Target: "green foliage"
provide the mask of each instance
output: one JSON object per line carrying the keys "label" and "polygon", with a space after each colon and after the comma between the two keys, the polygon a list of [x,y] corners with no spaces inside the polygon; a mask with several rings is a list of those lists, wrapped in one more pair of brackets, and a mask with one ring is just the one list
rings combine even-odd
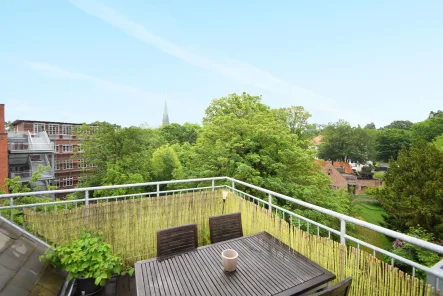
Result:
{"label": "green foliage", "polygon": [[172,180],[174,170],[181,170],[181,164],[175,151],[175,150],[168,145],[165,145],[155,150],[152,156],[152,171],[154,176],[156,180]]}
{"label": "green foliage", "polygon": [[[428,267],[431,267],[440,261],[440,258],[437,253],[427,250],[407,242],[403,242],[399,240],[395,240],[392,245],[391,252],[402,257],[413,261]],[[418,225],[415,227],[411,227],[407,232],[408,235],[427,241],[431,242],[435,240],[434,236]],[[398,266],[403,270],[407,272],[411,273],[412,269],[410,266],[401,262],[397,261],[396,264]],[[421,271],[417,271],[419,277],[424,278],[427,274]],[[384,259],[389,263],[391,259],[388,256]]]}
{"label": "green foliage", "polygon": [[379,131],[377,137],[376,141],[377,159],[386,162],[390,160],[391,158],[395,160],[397,157],[400,150],[404,147],[408,150],[412,144],[412,134],[409,130],[389,128]]}
{"label": "green foliage", "polygon": [[[234,94],[213,101],[207,109],[203,127],[194,146],[189,146],[185,149],[175,149],[184,168],[174,171],[174,177],[179,178],[191,178],[217,176],[229,176],[259,186],[285,194],[344,213],[349,213],[350,207],[350,202],[347,195],[340,191],[333,191],[329,186],[330,180],[315,163],[315,150],[306,149],[306,141],[299,138],[296,132],[292,131],[287,120],[287,109],[272,110],[261,102],[261,98],[244,93],[240,95]],[[316,219],[327,222],[327,218],[312,211],[295,207],[280,200],[276,201],[290,210],[303,211],[304,215]]]}
{"label": "green foliage", "polygon": [[122,259],[116,255],[112,254],[112,246],[108,243],[104,242],[103,237],[100,233],[96,236],[89,232],[84,232],[80,234],[78,239],[66,244],[59,245],[53,250],[48,249],[41,259],[45,264],[49,263],[68,272],[70,279],[75,278],[94,278],[96,285],[105,286],[106,280],[111,278],[115,274],[121,274]]}
{"label": "green foliage", "polygon": [[313,127],[309,125],[308,121],[311,116],[312,115],[301,106],[292,106],[288,108],[282,108],[273,110],[277,116],[281,118],[283,122],[286,122],[291,132],[297,135],[299,139],[307,140],[309,138],[309,134],[308,129]]}
{"label": "green foliage", "polygon": [[409,130],[412,128],[413,124],[411,121],[405,120],[397,120],[392,122],[389,124],[382,128],[385,129],[396,129]]}
{"label": "green foliage", "polygon": [[198,134],[201,128],[199,124],[186,123],[182,125],[175,123],[170,123],[172,124],[163,125],[160,129],[161,134],[168,144],[182,144],[186,142],[191,144],[195,144],[196,140],[197,140]]}
{"label": "green foliage", "polygon": [[413,134],[413,138],[415,141],[424,140],[428,142],[432,141],[437,137],[443,134],[443,116],[436,116],[426,120],[413,125],[412,130]]}
{"label": "green foliage", "polygon": [[387,227],[396,230],[405,231],[410,227],[414,227],[420,224],[425,230],[433,234],[437,237],[442,237],[443,233],[443,218],[441,214],[443,211],[443,152],[437,149],[432,143],[428,143],[421,141],[414,146],[409,150],[404,149],[400,151],[397,160],[392,162],[389,169],[384,178],[385,183],[385,187],[376,191],[375,194],[389,215],[385,219]]}
{"label": "green foliage", "polygon": [[438,149],[443,152],[443,134],[439,136],[433,141],[434,144],[437,148]]}
{"label": "green foliage", "polygon": [[351,160],[358,163],[364,163],[374,155],[373,146],[376,131],[371,129],[362,129],[360,126],[356,127],[352,127],[347,121],[340,120],[336,123],[330,124],[323,129],[323,133],[324,137],[319,149],[319,158],[332,161],[347,161]]}
{"label": "green foliage", "polygon": [[366,124],[364,128],[365,129],[376,129],[375,123],[371,122],[373,123]]}

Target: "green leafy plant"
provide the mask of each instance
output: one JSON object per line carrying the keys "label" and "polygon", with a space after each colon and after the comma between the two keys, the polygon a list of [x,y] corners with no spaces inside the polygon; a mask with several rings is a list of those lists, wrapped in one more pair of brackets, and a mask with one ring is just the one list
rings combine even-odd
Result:
{"label": "green leafy plant", "polygon": [[122,271],[122,260],[118,255],[112,253],[112,246],[104,241],[101,233],[94,235],[90,232],[82,232],[77,240],[58,246],[53,250],[49,250],[41,257],[41,261],[45,263],[49,263],[68,272],[70,279],[75,278],[94,278],[96,285],[104,286],[107,279],[109,279],[115,274],[129,273],[131,276],[133,272],[133,268]]}

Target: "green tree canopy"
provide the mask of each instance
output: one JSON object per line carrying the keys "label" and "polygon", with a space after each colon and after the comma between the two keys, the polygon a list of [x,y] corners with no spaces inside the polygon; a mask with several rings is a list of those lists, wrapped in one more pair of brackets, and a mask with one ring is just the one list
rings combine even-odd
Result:
{"label": "green tree canopy", "polygon": [[413,124],[411,121],[407,120],[397,120],[390,123],[390,124],[383,127],[383,129],[396,129],[409,130],[412,128]]}
{"label": "green tree canopy", "polygon": [[366,124],[364,128],[367,129],[376,129],[376,127],[374,123],[368,123],[370,124]]}
{"label": "green tree canopy", "polygon": [[396,161],[391,162],[390,167],[384,178],[385,183],[385,187],[377,192],[378,199],[389,215],[386,220],[389,228],[401,231],[405,231],[410,227],[415,227],[419,225],[429,232],[434,233],[436,237],[442,237],[443,233],[443,217],[441,214],[443,211],[443,152],[437,149],[434,144],[421,141],[408,150],[403,148],[399,153]]}
{"label": "green tree canopy", "polygon": [[386,162],[393,158],[394,160],[397,159],[398,154],[402,147],[409,149],[412,144],[412,139],[410,130],[389,128],[390,129],[379,130],[376,140],[377,159]]}
{"label": "green tree canopy", "polygon": [[413,139],[417,141],[421,139],[426,140],[424,141],[430,142],[434,140],[434,139],[442,134],[443,134],[443,116],[436,116],[434,117],[421,122],[415,123],[412,128],[413,135]]}
{"label": "green tree canopy", "polygon": [[282,108],[274,110],[275,114],[283,120],[283,122],[286,122],[291,132],[297,135],[301,139],[308,139],[309,135],[307,133],[308,129],[313,127],[309,125],[308,121],[311,116],[312,115],[301,106],[293,106],[288,108]]}
{"label": "green tree canopy", "polygon": [[343,120],[340,120],[336,123],[330,124],[323,129],[323,138],[319,150],[319,158],[332,161],[347,161],[351,160],[360,163],[364,163],[372,157],[374,153],[373,150],[375,137],[374,130],[368,129],[363,129],[359,126],[357,127],[353,127],[347,122]]}
{"label": "green tree canopy", "polygon": [[182,125],[175,123],[170,123],[172,124],[163,125],[160,129],[161,134],[164,138],[167,143],[172,144],[182,144],[186,142],[193,144],[197,141],[198,134],[201,128],[199,124],[186,123]]}
{"label": "green tree canopy", "polygon": [[[218,176],[229,176],[249,183],[276,191],[344,213],[349,213],[350,207],[350,202],[346,194],[340,191],[334,191],[329,186],[330,180],[315,163],[315,151],[304,148],[305,142],[292,132],[286,120],[282,120],[281,113],[272,110],[261,102],[261,98],[244,93],[240,95],[234,94],[214,100],[207,109],[203,126],[196,143],[191,149],[178,149],[179,158],[182,160],[183,168],[175,171],[175,177],[180,178],[188,178]],[[303,211],[312,218],[327,219],[312,211]],[[280,202],[292,210],[296,210],[294,206]]]}

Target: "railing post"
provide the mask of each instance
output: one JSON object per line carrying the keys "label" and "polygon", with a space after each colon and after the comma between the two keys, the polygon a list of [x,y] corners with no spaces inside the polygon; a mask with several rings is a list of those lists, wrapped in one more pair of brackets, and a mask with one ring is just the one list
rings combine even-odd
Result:
{"label": "railing post", "polygon": [[346,240],[345,238],[346,232],[346,221],[343,219],[341,219],[340,222],[340,242],[341,244],[345,244]]}
{"label": "railing post", "polygon": [[[13,213],[13,209],[11,207],[10,214],[10,219],[12,223],[13,221],[13,215],[14,217]],[[10,197],[10,206],[13,206],[14,204],[14,202],[13,197]]]}
{"label": "railing post", "polygon": [[215,181],[213,178],[212,183],[212,191],[215,191]]}
{"label": "railing post", "polygon": [[85,205],[87,206],[89,203],[89,191],[85,191]]}
{"label": "railing post", "polygon": [[157,184],[157,197],[161,196],[160,195],[160,184]]}
{"label": "railing post", "polygon": [[235,187],[235,183],[236,182],[232,181],[232,193],[235,194],[235,189],[234,191]]}
{"label": "railing post", "polygon": [[268,202],[269,212],[273,213],[272,212],[272,195],[270,194],[268,194]]}

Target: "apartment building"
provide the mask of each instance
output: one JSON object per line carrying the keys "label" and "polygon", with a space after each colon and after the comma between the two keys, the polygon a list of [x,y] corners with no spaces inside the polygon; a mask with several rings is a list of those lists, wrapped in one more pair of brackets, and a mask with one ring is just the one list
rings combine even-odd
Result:
{"label": "apartment building", "polygon": [[87,165],[81,157],[82,147],[82,139],[75,134],[76,127],[82,126],[78,123],[56,122],[28,120],[15,120],[12,124],[15,133],[28,133],[32,135],[37,135],[42,133],[46,134],[49,141],[53,144],[54,150],[54,157],[50,164],[54,171],[54,178],[52,182],[58,189],[66,189],[73,188],[77,185],[82,171],[88,167],[93,167],[92,163]]}
{"label": "apartment building", "polygon": [[[75,134],[76,127],[82,126],[78,123],[57,122],[30,120],[15,120],[11,125],[13,128],[6,133],[4,125],[4,105],[0,105],[0,189],[4,183],[6,177],[12,178],[16,176],[20,176],[20,181],[28,183],[32,175],[37,170],[39,166],[50,166],[51,168],[43,173],[38,182],[31,184],[31,187],[36,187],[41,190],[48,188],[48,184],[55,186],[59,189],[67,189],[74,188],[78,184],[81,173],[87,168],[95,166],[92,164],[86,164],[84,160],[81,156],[82,148],[82,139]],[[96,128],[92,126],[92,131]]]}

